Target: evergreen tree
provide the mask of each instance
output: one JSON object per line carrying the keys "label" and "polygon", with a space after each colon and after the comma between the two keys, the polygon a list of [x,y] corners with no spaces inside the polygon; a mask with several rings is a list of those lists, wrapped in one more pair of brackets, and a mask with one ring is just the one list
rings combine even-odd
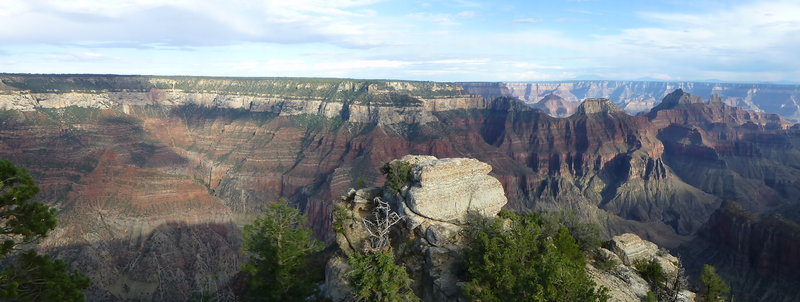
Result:
{"label": "evergreen tree", "polygon": [[508,224],[499,219],[490,219],[480,220],[468,230],[466,234],[470,241],[469,247],[465,252],[465,261],[468,283],[465,289],[468,297],[475,301],[606,301],[608,297],[604,289],[595,289],[595,284],[588,276],[585,270],[585,259],[578,245],[565,226],[549,225],[537,215],[520,215],[502,211],[501,216],[510,219]]}
{"label": "evergreen tree", "polygon": [[704,264],[701,272],[700,279],[703,284],[701,299],[701,301],[710,302],[718,302],[725,301],[724,295],[730,291],[730,288],[726,282],[717,275],[715,267],[707,264]]}
{"label": "evergreen tree", "polygon": [[243,266],[243,270],[250,275],[246,299],[256,301],[304,301],[316,294],[316,283],[321,280],[322,274],[321,268],[310,265],[311,256],[322,250],[322,244],[313,238],[311,230],[302,225],[306,218],[297,210],[289,206],[287,199],[281,199],[277,203],[269,205],[265,213],[251,224],[244,227],[243,241],[243,249],[252,253],[249,262]]}
{"label": "evergreen tree", "polygon": [[[39,191],[33,179],[26,171],[15,166],[9,160],[0,160],[0,260],[9,256],[21,245],[33,243],[46,236],[56,225],[55,211],[44,204],[30,201]],[[35,251],[29,250],[21,253],[0,271],[0,300],[35,301],[84,301],[83,290],[89,287],[90,283],[89,279],[78,272],[67,273],[67,263],[60,260],[53,260],[50,256],[40,255]]]}
{"label": "evergreen tree", "polygon": [[0,160],[0,241],[0,257],[4,257],[11,253],[19,244],[32,243],[46,236],[49,231],[55,228],[57,222],[55,210],[41,203],[29,201],[39,192],[32,177],[24,170],[16,167],[9,160]]}
{"label": "evergreen tree", "polygon": [[90,280],[78,272],[67,273],[67,264],[60,260],[53,260],[49,255],[39,255],[35,251],[29,250],[22,253],[18,259],[0,273],[3,285],[0,286],[0,297],[23,301],[84,301],[84,295],[82,291],[90,286]]}
{"label": "evergreen tree", "polygon": [[412,281],[409,277],[404,267],[396,264],[391,250],[387,251],[377,252],[355,253],[349,257],[348,261],[352,268],[350,278],[354,291],[355,297],[361,301],[393,302],[416,301],[420,300],[414,294],[411,288]]}

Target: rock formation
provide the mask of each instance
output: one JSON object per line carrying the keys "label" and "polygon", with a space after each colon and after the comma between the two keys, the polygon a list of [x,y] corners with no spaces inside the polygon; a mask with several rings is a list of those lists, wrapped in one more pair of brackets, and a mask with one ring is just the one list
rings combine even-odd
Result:
{"label": "rock formation", "polygon": [[[679,260],[653,243],[642,239],[633,233],[626,233],[612,238],[611,243],[612,251],[604,248],[599,249],[599,257],[617,265],[604,271],[593,266],[587,266],[588,271],[592,278],[599,286],[603,286],[609,289],[610,301],[643,301],[649,291],[652,291],[651,285],[637,272],[636,263],[655,261],[663,268],[668,280],[674,280],[678,274],[683,274],[679,269]],[[677,301],[694,301],[696,294],[686,289],[678,290]]]}
{"label": "rock formation", "polygon": [[[330,259],[326,267],[325,297],[334,301],[353,301],[347,278],[349,268],[345,256],[365,248],[369,237],[362,220],[371,218],[375,205],[375,199],[388,200],[390,205],[403,215],[404,223],[396,225],[393,238],[397,261],[406,267],[415,281],[415,291],[423,301],[463,301],[461,282],[458,278],[459,260],[466,243],[461,232],[470,219],[478,219],[475,215],[494,217],[507,202],[499,181],[487,174],[492,169],[487,165],[474,159],[458,158],[440,159],[430,156],[420,156],[408,155],[389,164],[407,163],[412,165],[410,172],[412,176],[408,184],[396,192],[386,187],[376,187],[350,191],[341,201],[342,212],[338,213],[344,222],[337,234],[336,244],[344,254]],[[642,239],[634,234],[628,233],[612,238],[613,251],[599,249],[618,265],[605,271],[587,264],[587,272],[597,284],[608,288],[612,301],[641,301],[651,289],[649,284],[639,275],[633,265],[639,261],[657,260],[669,277],[681,273],[678,269],[678,259],[661,249],[654,243]],[[693,301],[695,293],[685,290],[680,293],[679,301]]]}
{"label": "rock formation", "polygon": [[[491,170],[490,166],[474,159],[460,158],[438,159],[432,156],[420,156],[408,155],[389,164],[411,164],[409,182],[397,191],[378,187],[351,191],[343,197],[341,206],[346,212],[347,222],[337,234],[337,245],[346,255],[364,249],[368,235],[362,220],[371,218],[375,198],[386,200],[404,218],[403,223],[398,225],[393,238],[396,254],[400,256],[399,261],[407,266],[416,282],[416,291],[423,301],[461,301],[461,289],[457,280],[458,259],[464,247],[461,231],[472,215],[496,216],[507,201],[500,182],[488,174]],[[335,301],[349,301],[346,277],[346,259],[336,256],[329,261],[326,273],[326,296]],[[400,246],[405,241],[406,246]]]}
{"label": "rock formation", "polygon": [[565,100],[557,95],[553,94],[547,95],[539,101],[533,104],[532,107],[543,111],[549,115],[555,117],[566,117],[572,115],[578,107],[578,103]]}

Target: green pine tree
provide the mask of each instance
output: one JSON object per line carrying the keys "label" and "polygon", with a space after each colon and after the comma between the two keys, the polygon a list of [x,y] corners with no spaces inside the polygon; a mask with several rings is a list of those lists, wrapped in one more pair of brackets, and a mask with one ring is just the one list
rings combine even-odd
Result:
{"label": "green pine tree", "polygon": [[311,230],[302,225],[306,218],[298,210],[289,206],[287,199],[281,199],[277,203],[269,205],[266,211],[251,224],[244,227],[243,241],[243,249],[251,253],[249,261],[244,265],[243,269],[250,277],[245,298],[254,301],[305,301],[316,294],[316,283],[320,281],[323,275],[320,267],[310,265],[312,255],[322,250],[322,244],[313,238]]}
{"label": "green pine tree", "polygon": [[509,224],[500,219],[473,219],[479,221],[465,233],[470,241],[469,247],[465,252],[465,263],[468,282],[465,288],[467,296],[474,301],[606,301],[608,297],[604,289],[596,289],[595,284],[588,276],[585,270],[585,259],[578,245],[566,227],[550,224],[537,215],[520,215],[502,211],[501,216],[510,219]]}
{"label": "green pine tree", "polygon": [[701,272],[700,279],[703,284],[701,299],[701,301],[712,302],[719,302],[727,300],[724,295],[730,291],[730,287],[728,285],[716,272],[715,267],[707,264],[704,264]]}
{"label": "green pine tree", "polygon": [[352,269],[350,277],[354,291],[355,297],[361,301],[394,302],[416,301],[420,300],[414,294],[411,288],[412,281],[409,277],[404,267],[396,264],[394,257],[391,251],[383,251],[385,252],[363,253],[354,253],[348,257],[348,261]]}
{"label": "green pine tree", "polygon": [[[17,167],[7,160],[0,160],[0,260],[13,254],[20,245],[33,243],[46,236],[49,231],[55,228],[57,222],[55,210],[44,204],[30,201],[39,191],[32,177],[23,169]],[[60,260],[53,260],[49,255],[39,255],[36,251],[28,250],[21,253],[0,271],[0,300],[33,301],[83,301],[85,297],[82,291],[90,286],[90,280],[78,272],[67,273],[67,263]]]}

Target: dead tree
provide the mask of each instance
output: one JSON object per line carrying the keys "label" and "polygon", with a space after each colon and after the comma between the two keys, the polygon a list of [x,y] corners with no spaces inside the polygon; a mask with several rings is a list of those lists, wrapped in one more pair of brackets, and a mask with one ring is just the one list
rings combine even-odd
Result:
{"label": "dead tree", "polygon": [[365,245],[365,251],[370,252],[379,252],[387,250],[390,245],[390,233],[392,226],[398,223],[402,220],[402,216],[392,210],[388,203],[384,201],[381,198],[377,197],[373,201],[375,204],[375,208],[373,212],[374,216],[374,220],[366,219],[368,217],[362,218],[362,222],[369,235],[369,245]]}

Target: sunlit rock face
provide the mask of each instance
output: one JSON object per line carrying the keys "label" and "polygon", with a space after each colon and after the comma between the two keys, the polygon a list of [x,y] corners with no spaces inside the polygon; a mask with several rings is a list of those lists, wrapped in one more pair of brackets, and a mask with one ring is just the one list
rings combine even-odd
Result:
{"label": "sunlit rock face", "polygon": [[416,164],[411,173],[412,185],[408,192],[408,198],[406,203],[410,210],[424,217],[445,222],[453,221],[463,223],[467,218],[467,213],[471,211],[488,213],[491,217],[498,212],[506,203],[506,198],[500,182],[495,178],[488,175],[491,170],[491,166],[474,159],[455,158],[447,159],[422,161]]}

